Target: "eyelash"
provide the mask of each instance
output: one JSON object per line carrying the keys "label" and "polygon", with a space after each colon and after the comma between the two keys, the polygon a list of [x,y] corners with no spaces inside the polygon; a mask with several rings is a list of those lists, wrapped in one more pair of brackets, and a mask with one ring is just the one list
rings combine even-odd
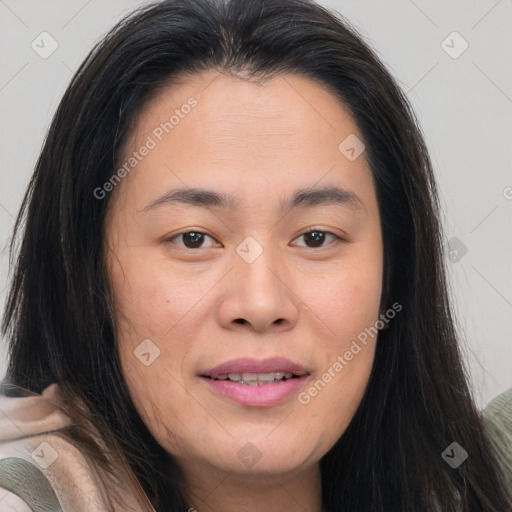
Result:
{"label": "eyelash", "polygon": [[[317,232],[322,233],[326,235],[332,235],[335,239],[334,245],[344,241],[343,239],[332,232],[315,228],[310,228],[295,239],[302,237],[307,234]],[[201,231],[197,230],[188,230],[174,235],[166,240],[166,242],[170,242],[174,244],[173,240],[185,234],[194,233],[207,236],[213,239],[210,235]],[[202,247],[196,248],[180,247],[186,250],[194,251],[195,250],[202,249]],[[322,249],[329,246],[324,245],[320,247],[312,247],[302,246],[311,249]]]}

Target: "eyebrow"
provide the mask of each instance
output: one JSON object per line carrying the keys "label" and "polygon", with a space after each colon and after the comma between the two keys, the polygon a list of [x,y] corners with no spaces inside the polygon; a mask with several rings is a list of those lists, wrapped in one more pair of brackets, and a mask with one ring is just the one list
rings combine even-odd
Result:
{"label": "eyebrow", "polygon": [[[352,191],[334,186],[327,186],[320,188],[306,188],[295,191],[291,197],[281,199],[279,207],[282,212],[300,207],[304,208],[325,205],[334,205],[343,206],[355,212],[365,209],[364,205],[357,195]],[[141,211],[145,212],[164,205],[175,204],[183,204],[210,209],[215,208],[230,210],[240,209],[240,201],[236,197],[210,190],[198,188],[178,188],[170,191],[152,201]]]}

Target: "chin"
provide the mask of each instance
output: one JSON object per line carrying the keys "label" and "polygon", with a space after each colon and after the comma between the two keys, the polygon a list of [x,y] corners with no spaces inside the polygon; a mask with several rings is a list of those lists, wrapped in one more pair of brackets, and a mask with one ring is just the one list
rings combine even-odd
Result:
{"label": "chin", "polygon": [[292,434],[288,432],[272,433],[272,429],[258,429],[256,434],[252,428],[253,436],[237,435],[229,443],[224,444],[225,449],[213,456],[216,461],[222,460],[226,470],[248,475],[261,473],[284,474],[302,469],[314,464],[324,455],[320,449],[321,440],[315,443],[310,436],[306,436],[306,432],[296,432]]}

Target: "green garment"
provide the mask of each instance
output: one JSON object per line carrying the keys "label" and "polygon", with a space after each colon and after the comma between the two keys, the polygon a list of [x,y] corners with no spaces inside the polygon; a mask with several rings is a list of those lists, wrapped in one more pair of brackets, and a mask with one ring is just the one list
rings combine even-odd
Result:
{"label": "green garment", "polygon": [[502,467],[504,477],[511,494],[512,494],[512,388],[511,388],[492,399],[489,403],[482,411],[482,418],[497,457]]}

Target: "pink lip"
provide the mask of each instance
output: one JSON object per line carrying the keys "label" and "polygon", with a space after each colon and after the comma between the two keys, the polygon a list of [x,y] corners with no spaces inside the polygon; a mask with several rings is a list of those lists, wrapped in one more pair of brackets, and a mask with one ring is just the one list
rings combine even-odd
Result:
{"label": "pink lip", "polygon": [[307,376],[290,379],[285,381],[273,384],[267,384],[259,386],[250,386],[229,381],[214,380],[207,378],[202,378],[202,380],[209,388],[234,401],[246,407],[269,407],[277,404],[294,394],[303,386]]}
{"label": "pink lip", "polygon": [[231,373],[266,373],[273,372],[294,373],[298,375],[304,375],[308,372],[304,366],[293,362],[285,358],[276,357],[271,359],[259,360],[248,358],[241,358],[223,363],[201,374],[203,376],[211,377]]}
{"label": "pink lip", "polygon": [[[304,366],[283,358],[274,358],[261,361],[248,358],[243,358],[227,362],[205,372],[201,376],[204,383],[210,389],[233,401],[247,407],[266,407],[276,405],[290,396],[297,393],[307,380],[309,373]],[[235,373],[263,373],[274,372],[293,373],[300,376],[277,383],[258,386],[251,386],[225,380],[215,380],[211,378],[222,374]]]}

